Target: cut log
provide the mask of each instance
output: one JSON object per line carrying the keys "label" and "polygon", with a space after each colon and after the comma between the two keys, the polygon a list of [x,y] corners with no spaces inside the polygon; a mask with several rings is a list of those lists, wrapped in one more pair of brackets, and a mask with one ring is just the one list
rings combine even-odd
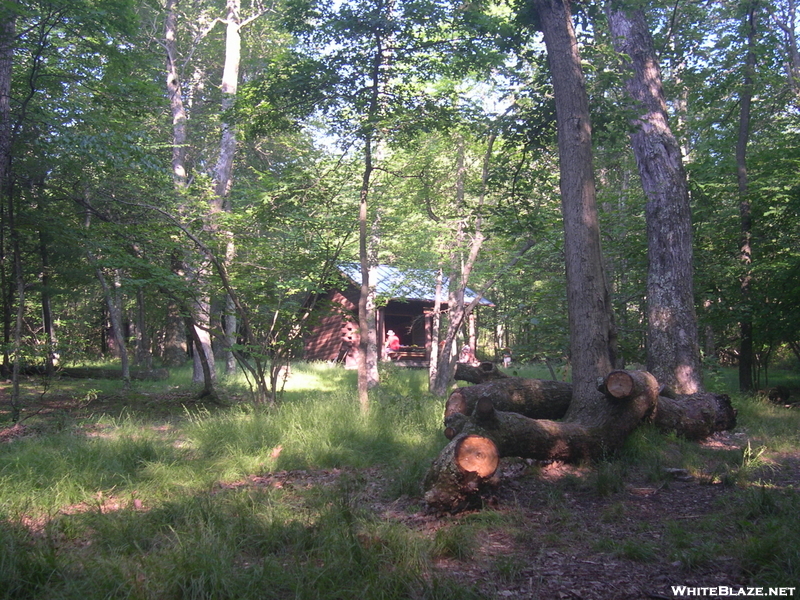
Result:
{"label": "cut log", "polygon": [[615,370],[608,374],[599,387],[599,391],[603,392],[610,401],[615,402],[628,400],[644,393],[651,383],[649,377],[649,373],[642,371],[633,371]]}
{"label": "cut log", "polygon": [[455,380],[478,384],[492,380],[509,377],[499,369],[496,364],[492,362],[485,361],[476,366],[468,363],[457,363],[454,376]]}
{"label": "cut log", "polygon": [[451,393],[447,401],[445,411],[445,420],[450,415],[457,413],[471,416],[478,401],[483,398],[490,399],[496,410],[519,413],[533,418],[558,419],[564,417],[572,397],[572,385],[564,382],[514,377],[507,377],[477,385],[458,388]]}
{"label": "cut log", "polygon": [[431,466],[423,484],[426,502],[434,509],[456,511],[472,505],[486,486],[490,484],[499,464],[499,454],[496,446],[492,440],[484,436],[464,434],[456,437],[445,447]]}
{"label": "cut log", "polygon": [[664,432],[673,432],[686,439],[695,441],[704,439],[716,432],[729,430],[735,428],[737,412],[732,405],[730,399],[727,395],[708,393],[697,393],[690,395],[678,395],[674,398],[660,396],[653,421],[657,428]]}

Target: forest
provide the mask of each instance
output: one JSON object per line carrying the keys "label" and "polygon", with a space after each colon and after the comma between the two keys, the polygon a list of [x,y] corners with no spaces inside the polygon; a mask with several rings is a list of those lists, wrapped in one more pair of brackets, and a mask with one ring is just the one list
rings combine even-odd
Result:
{"label": "forest", "polygon": [[[790,586],[798,581],[800,449],[797,395],[800,391],[800,80],[797,0],[336,0],[0,0],[0,281],[3,327],[0,397],[0,598],[552,598],[674,598],[704,586]],[[312,359],[316,342],[333,354]],[[403,275],[387,288],[385,273]]]}
{"label": "forest", "polygon": [[[376,386],[375,335],[367,326],[382,301],[369,284],[369,271],[378,263],[445,274],[451,301],[435,332],[448,349],[462,343],[464,316],[472,309],[457,298],[464,285],[483,291],[495,307],[478,311],[477,351],[482,359],[497,360],[506,348],[521,362],[539,361],[562,373],[580,370],[570,340],[569,297],[602,293],[613,323],[616,365],[690,364],[690,370],[737,367],[742,391],[768,387],[770,367],[796,366],[800,349],[798,309],[798,52],[795,1],[502,3],[394,2],[89,1],[4,3],[2,10],[0,137],[2,213],[0,268],[3,304],[3,372],[14,381],[24,372],[113,359],[127,380],[130,368],[175,367],[194,357],[196,380],[212,391],[216,371],[245,370],[256,402],[275,401],[280,369],[301,355],[313,304],[343,263],[361,263],[364,276],[359,319],[365,362],[359,390]],[[562,149],[556,122],[575,94],[558,90],[559,54],[541,36],[546,14],[566,11],[590,131],[584,155]],[[588,247],[569,233],[568,187],[594,187],[588,206],[597,221]],[[451,353],[442,352],[431,373],[431,387],[442,392],[452,371]],[[570,256],[596,254],[597,273],[570,273]],[[659,324],[659,310],[689,320],[676,326]],[[637,79],[661,83],[650,97],[636,89]]]}

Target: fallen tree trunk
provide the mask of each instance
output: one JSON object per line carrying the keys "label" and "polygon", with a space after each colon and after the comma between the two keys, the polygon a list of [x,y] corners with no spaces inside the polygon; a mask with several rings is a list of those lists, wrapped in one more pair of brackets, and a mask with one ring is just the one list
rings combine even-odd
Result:
{"label": "fallen tree trunk", "polygon": [[497,411],[514,412],[533,418],[544,419],[560,419],[565,415],[572,397],[572,385],[564,382],[514,377],[505,377],[473,386],[458,388],[451,393],[447,401],[445,411],[445,420],[450,415],[458,413],[469,416],[473,414],[476,404],[482,399],[486,398],[490,400]]}
{"label": "fallen tree trunk", "polygon": [[[453,446],[458,445],[464,436],[483,438],[495,446],[500,457],[512,456],[542,460],[559,460],[573,462],[602,458],[615,451],[635,428],[656,409],[658,398],[658,383],[651,374],[641,371],[619,372],[614,370],[606,379],[606,394],[597,398],[598,406],[598,419],[592,422],[532,419],[515,412],[497,411],[489,397],[477,400],[472,416],[456,413],[449,415],[447,424],[454,434],[453,439],[433,464],[424,482],[425,501],[434,509],[449,511],[457,510],[477,495],[494,473],[485,477],[473,472],[453,458],[456,454]],[[616,384],[608,386],[608,381],[627,378],[631,383],[625,389]]]}
{"label": "fallen tree trunk", "polygon": [[[518,413],[529,418],[557,420],[565,416],[572,398],[572,385],[564,382],[510,377],[477,385],[460,388],[453,391],[447,401],[445,411],[445,435],[450,439],[455,436],[458,419],[452,422],[451,416],[458,414],[472,416],[478,402],[483,399],[490,400],[496,410]],[[736,426],[736,410],[732,407],[729,396],[705,392],[688,395],[676,395],[667,388],[660,388],[657,407],[651,419],[659,430],[666,433],[672,432],[681,437],[694,441],[704,439],[716,432],[729,430]],[[615,394],[628,394],[636,383],[626,375],[634,371],[616,371],[598,383],[598,389],[608,397],[613,399]]]}
{"label": "fallen tree trunk", "polygon": [[454,375],[455,380],[478,384],[493,380],[509,377],[499,369],[496,364],[492,362],[485,361],[476,366],[468,363],[456,363],[456,367]]}
{"label": "fallen tree trunk", "polygon": [[678,395],[673,398],[662,396],[658,397],[658,405],[653,420],[656,427],[666,433],[673,432],[686,439],[695,441],[704,439],[716,432],[729,430],[735,428],[737,412],[733,407],[728,396],[710,393],[698,393],[690,395]]}

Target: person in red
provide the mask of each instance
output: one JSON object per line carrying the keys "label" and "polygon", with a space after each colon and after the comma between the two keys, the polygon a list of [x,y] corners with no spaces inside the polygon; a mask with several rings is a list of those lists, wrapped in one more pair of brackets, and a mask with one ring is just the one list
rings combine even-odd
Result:
{"label": "person in red", "polygon": [[386,335],[385,348],[387,355],[391,360],[397,358],[400,345],[400,341],[399,337],[395,334],[393,330],[388,330]]}

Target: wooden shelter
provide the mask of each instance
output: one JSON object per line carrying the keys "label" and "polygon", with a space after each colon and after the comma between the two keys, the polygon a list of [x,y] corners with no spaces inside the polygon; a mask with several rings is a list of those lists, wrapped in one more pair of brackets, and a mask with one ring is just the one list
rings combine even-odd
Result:
{"label": "wooden shelter", "polygon": [[[377,294],[382,301],[377,313],[377,333],[380,347],[379,351],[381,360],[389,360],[381,343],[390,329],[400,338],[401,347],[393,360],[400,365],[414,367],[427,367],[430,363],[433,313],[435,302],[435,272],[422,270],[402,270],[389,266],[382,265],[377,267]],[[361,271],[359,265],[348,264],[340,267],[341,285],[328,291],[318,303],[319,307],[313,320],[313,325],[304,340],[304,359],[309,360],[319,360],[343,363],[347,368],[356,368],[359,349],[358,304],[360,292]],[[443,284],[442,309],[447,307],[447,281]],[[477,295],[467,288],[465,301],[470,302]],[[480,304],[486,306],[494,306],[489,300],[481,299]]]}

